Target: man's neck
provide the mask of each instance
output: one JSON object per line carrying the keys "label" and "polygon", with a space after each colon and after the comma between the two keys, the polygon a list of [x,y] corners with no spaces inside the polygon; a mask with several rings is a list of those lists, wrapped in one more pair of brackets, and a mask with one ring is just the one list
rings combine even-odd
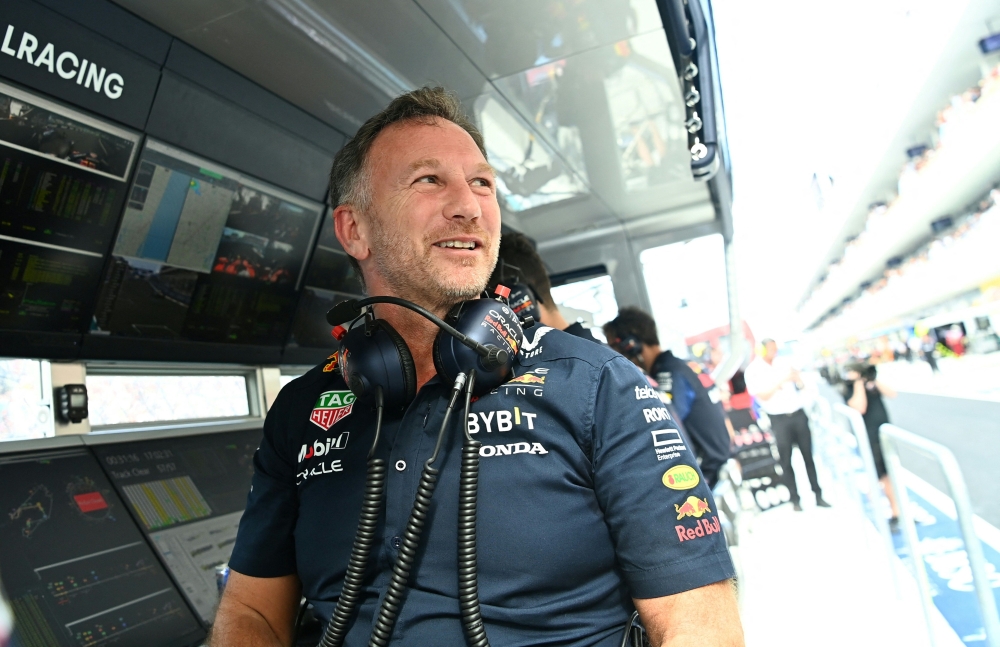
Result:
{"label": "man's neck", "polygon": [[565,330],[570,325],[566,320],[557,307],[550,308],[542,304],[539,308],[541,324],[559,330]]}
{"label": "man's neck", "polygon": [[655,361],[663,352],[659,345],[643,345],[642,358],[648,374],[652,372],[653,365]]}
{"label": "man's neck", "polygon": [[[433,358],[433,346],[440,329],[437,325],[418,314],[404,307],[387,304],[375,304],[375,315],[390,324],[404,340],[413,358],[416,374],[418,390],[437,373]],[[411,297],[401,296],[377,279],[368,286],[370,296],[393,296],[410,300],[443,319],[449,310],[447,306],[436,305],[432,306]]]}

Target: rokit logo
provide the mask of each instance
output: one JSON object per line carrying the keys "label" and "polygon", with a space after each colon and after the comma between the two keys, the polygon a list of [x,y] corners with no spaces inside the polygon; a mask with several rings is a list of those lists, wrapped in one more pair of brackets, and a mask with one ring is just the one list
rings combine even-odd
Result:
{"label": "rokit logo", "polygon": [[646,422],[649,423],[665,421],[671,421],[672,419],[668,410],[664,407],[656,407],[658,408],[643,409],[643,414]]}
{"label": "rokit logo", "polygon": [[323,392],[319,397],[310,415],[310,421],[325,431],[351,413],[356,397],[351,391],[341,390]]}
{"label": "rokit logo", "polygon": [[0,52],[37,68],[44,68],[51,74],[56,74],[63,79],[91,89],[97,93],[102,93],[110,99],[115,100],[122,96],[125,82],[121,75],[114,72],[108,73],[107,69],[96,64],[69,51],[64,51],[57,54],[54,43],[47,43],[39,51],[40,41],[31,33],[23,31],[17,39],[17,29],[10,23],[6,30]]}

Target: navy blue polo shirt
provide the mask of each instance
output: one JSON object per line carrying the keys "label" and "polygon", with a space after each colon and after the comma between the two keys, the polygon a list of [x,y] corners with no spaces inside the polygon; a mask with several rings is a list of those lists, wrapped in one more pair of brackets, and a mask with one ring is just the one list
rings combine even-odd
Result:
{"label": "navy blue polo shirt", "polygon": [[[735,576],[709,488],[659,396],[635,367],[615,351],[554,329],[539,326],[528,331],[510,380],[473,403],[469,430],[482,442],[478,510],[479,590],[487,633],[493,646],[527,645],[617,646],[633,606],[630,599],[668,596]],[[375,412],[355,403],[332,360],[283,387],[267,417],[263,441],[255,457],[255,476],[229,566],[238,572],[259,578],[299,574],[304,593],[325,619],[330,617],[343,583],[361,505],[367,455],[374,433]],[[436,464],[441,471],[409,590],[393,635],[393,645],[465,645],[457,597],[457,532],[461,434],[459,410]],[[379,600],[385,593],[424,462],[433,450],[450,387],[436,377],[425,385],[401,418],[385,420],[378,450],[389,466],[385,506],[359,612],[345,644],[366,646]]]}
{"label": "navy blue polo shirt", "polygon": [[725,422],[724,411],[718,403],[713,401],[708,391],[702,384],[697,374],[682,360],[673,355],[671,351],[664,351],[654,361],[651,372],[661,391],[670,396],[671,403],[681,418],[697,455],[701,460],[700,466],[710,477],[711,485],[715,484],[719,470],[730,456],[730,438]]}

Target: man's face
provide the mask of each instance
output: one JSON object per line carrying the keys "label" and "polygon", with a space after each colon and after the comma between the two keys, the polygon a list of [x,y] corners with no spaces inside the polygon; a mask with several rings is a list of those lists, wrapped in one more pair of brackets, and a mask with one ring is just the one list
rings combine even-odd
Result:
{"label": "man's face", "polygon": [[417,122],[396,123],[381,133],[372,146],[369,159],[373,201],[371,212],[363,215],[368,226],[367,241],[372,258],[368,273],[375,273],[396,295],[434,307],[447,307],[459,301],[476,297],[484,289],[496,263],[500,236],[500,214],[493,171],[469,134],[459,126],[447,120],[436,119],[433,125]]}
{"label": "man's face", "polygon": [[771,341],[764,345],[764,359],[769,362],[773,360],[778,354],[777,350],[777,346],[775,342]]}

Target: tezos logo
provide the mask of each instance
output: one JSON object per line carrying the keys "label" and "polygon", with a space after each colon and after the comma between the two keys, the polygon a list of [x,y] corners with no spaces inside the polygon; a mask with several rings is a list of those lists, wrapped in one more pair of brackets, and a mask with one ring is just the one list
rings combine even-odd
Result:
{"label": "tezos logo", "polygon": [[700,477],[695,469],[687,465],[678,465],[671,468],[665,472],[662,478],[662,482],[667,488],[675,490],[685,490],[694,488],[700,482]]}
{"label": "tezos logo", "polygon": [[310,415],[310,421],[325,431],[351,413],[356,397],[351,391],[341,390],[323,392],[319,397]]}

